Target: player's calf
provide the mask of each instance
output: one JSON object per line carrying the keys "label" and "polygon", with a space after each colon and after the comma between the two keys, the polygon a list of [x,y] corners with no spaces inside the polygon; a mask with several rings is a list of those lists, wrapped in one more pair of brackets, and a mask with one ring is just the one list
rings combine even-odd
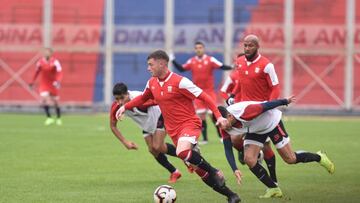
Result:
{"label": "player's calf", "polygon": [[282,159],[288,164],[295,164],[297,163],[297,159],[295,153],[291,151],[292,152],[288,152],[282,155]]}
{"label": "player's calf", "polygon": [[256,164],[257,162],[258,164],[258,156],[254,156],[250,154],[246,153],[245,153],[244,157],[244,161],[248,166],[250,168],[254,167]]}
{"label": "player's calf", "polygon": [[178,157],[185,161],[190,163],[202,169],[210,174],[214,174],[217,173],[217,169],[216,169],[209,164],[199,153],[194,150],[186,149],[188,150],[184,150],[179,153],[178,152]]}
{"label": "player's calf", "polygon": [[194,171],[202,178],[202,180],[203,182],[210,187],[215,191],[227,197],[228,198],[228,202],[233,203],[237,203],[241,201],[238,195],[225,185],[225,180],[224,182],[219,184],[213,177],[206,172],[199,168]]}

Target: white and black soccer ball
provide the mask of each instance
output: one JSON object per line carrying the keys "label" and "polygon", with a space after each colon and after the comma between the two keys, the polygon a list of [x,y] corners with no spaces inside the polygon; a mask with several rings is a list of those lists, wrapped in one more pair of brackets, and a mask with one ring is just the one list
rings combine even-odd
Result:
{"label": "white and black soccer ball", "polygon": [[176,194],[176,193],[173,187],[168,185],[160,185],[162,186],[157,187],[155,191],[153,197],[154,195],[154,202],[157,203],[173,203],[175,202],[177,197]]}

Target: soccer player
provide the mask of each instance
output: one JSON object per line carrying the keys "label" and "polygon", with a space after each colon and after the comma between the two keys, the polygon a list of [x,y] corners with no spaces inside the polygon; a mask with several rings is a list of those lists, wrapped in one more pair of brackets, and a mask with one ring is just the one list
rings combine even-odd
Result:
{"label": "soccer player", "polygon": [[[251,34],[246,36],[245,36],[243,44],[244,51],[244,55],[240,55],[236,60],[235,65],[237,76],[235,77],[238,81],[235,86],[230,97],[226,100],[229,105],[240,101],[270,101],[279,98],[280,94],[280,90],[278,78],[273,64],[266,58],[259,53],[260,44],[257,36]],[[274,182],[278,182],[276,174],[276,162],[274,153],[269,142],[264,145],[263,153],[264,151],[264,158],[271,177]]]}
{"label": "soccer player", "polygon": [[[278,152],[284,161],[289,164],[305,163],[314,162],[318,162],[331,174],[333,174],[335,170],[334,164],[330,160],[325,153],[320,151],[316,153],[312,153],[304,151],[293,152],[290,142],[290,139],[281,120],[282,114],[280,110],[274,108],[292,103],[296,98],[292,96],[292,97],[265,102],[249,101],[236,103],[227,107],[218,107],[222,115],[228,119],[228,125],[222,127],[229,135],[237,135],[246,133],[244,142],[245,148],[245,161],[253,174],[268,187],[265,194],[259,198],[283,197],[283,195],[281,190],[268,174],[264,167],[257,161],[258,155],[267,138],[270,137]],[[237,179],[241,181],[241,173],[236,167],[233,156],[229,153],[227,156],[228,161],[232,168]],[[226,138],[224,141],[225,150],[232,149]]]}
{"label": "soccer player", "polygon": [[[232,96],[232,92],[239,81],[238,78],[239,73],[236,71],[238,71],[235,67],[235,69],[231,71],[230,75],[226,78],[220,89],[220,93],[222,97],[226,100],[231,96]],[[240,96],[242,95],[238,93],[237,94],[233,95],[234,102],[235,101],[239,101],[241,100]],[[245,54],[241,53],[237,55],[237,59]],[[236,63],[236,59],[235,58],[234,63]],[[237,92],[241,91],[239,90],[237,90]]]}
{"label": "soccer player", "polygon": [[[181,176],[180,171],[173,166],[168,160],[165,154],[176,157],[176,150],[175,146],[168,143],[165,144],[164,141],[166,134],[165,132],[163,118],[160,109],[152,100],[142,105],[137,108],[136,107],[129,110],[125,111],[125,114],[138,124],[143,130],[143,136],[146,143],[148,147],[149,152],[153,155],[157,162],[171,173],[168,183],[175,183]],[[138,147],[134,142],[126,140],[126,139],[117,127],[116,113],[119,108],[137,96],[142,94],[138,91],[128,91],[127,86],[123,83],[117,83],[113,88],[113,95],[115,99],[112,105],[110,113],[110,127],[113,133],[127,149],[132,150],[132,149],[136,150]]]}
{"label": "soccer player", "polygon": [[227,120],[221,116],[213,100],[203,91],[188,79],[170,71],[168,67],[169,58],[165,51],[157,50],[149,55],[147,59],[148,69],[152,76],[148,81],[143,93],[120,108],[117,113],[117,118],[121,118],[125,110],[131,109],[144,103],[150,99],[154,99],[158,104],[164,118],[165,126],[166,130],[176,147],[176,154],[183,160],[190,163],[195,167],[195,171],[208,186],[212,188],[217,192],[227,197],[229,202],[240,202],[239,196],[228,188],[225,184],[225,180],[221,171],[215,168],[209,163],[205,159],[196,149],[197,140],[201,133],[201,121],[195,112],[193,101],[196,98],[202,100],[212,111],[217,119],[217,124],[221,126],[226,125]]}
{"label": "soccer player", "polygon": [[237,79],[239,81],[233,89],[232,94],[228,100],[230,103],[234,103],[234,98],[236,94],[240,94],[241,101],[268,101],[279,98],[280,94],[280,90],[278,78],[273,64],[266,58],[259,53],[260,46],[258,37],[255,35],[247,35],[244,39],[244,55],[237,58],[235,63],[235,67],[237,71],[238,75]]}
{"label": "soccer player", "polygon": [[58,125],[62,125],[61,115],[61,111],[59,105],[59,93],[60,85],[62,78],[62,68],[60,64],[59,60],[52,56],[54,51],[50,48],[44,48],[44,57],[39,60],[36,65],[36,71],[34,75],[31,83],[29,85],[31,89],[36,79],[40,74],[39,92],[42,99],[41,103],[42,103],[44,109],[47,117],[44,124],[47,125],[53,124],[55,121],[51,116],[49,108],[50,105],[53,104],[56,111],[57,116],[56,123]]}
{"label": "soccer player", "polygon": [[[219,61],[214,57],[205,54],[205,45],[201,42],[196,42],[194,47],[196,55],[192,58],[188,59],[186,63],[182,65],[178,63],[175,59],[172,62],[175,68],[181,72],[187,71],[191,71],[192,75],[192,81],[212,98],[212,100],[216,102],[216,94],[214,90],[214,78],[213,74],[214,70],[218,69],[227,70],[231,70],[233,67],[225,65]],[[205,144],[208,142],[207,129],[206,114],[208,113],[208,109],[205,103],[196,98],[195,103],[196,112],[202,121],[202,129],[203,141],[199,144]],[[212,115],[212,120],[215,124],[216,120]],[[219,131],[218,132],[218,136],[221,137]]]}

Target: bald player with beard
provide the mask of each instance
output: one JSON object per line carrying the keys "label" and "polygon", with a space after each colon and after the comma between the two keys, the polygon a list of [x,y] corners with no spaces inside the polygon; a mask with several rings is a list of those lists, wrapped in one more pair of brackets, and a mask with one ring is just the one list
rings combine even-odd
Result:
{"label": "bald player with beard", "polygon": [[[251,101],[257,101],[261,102],[274,100],[279,98],[280,94],[280,90],[278,78],[273,64],[265,57],[261,55],[259,51],[260,45],[259,38],[255,35],[251,34],[246,36],[245,37],[243,43],[244,55],[240,55],[235,62],[235,66],[237,82],[231,93],[229,98],[226,100],[228,105],[230,105],[238,102]],[[277,184],[276,167],[275,155],[270,145],[269,138],[263,147],[264,158],[272,180]],[[236,141],[242,143],[232,143],[238,146],[242,146],[243,139],[239,139]],[[245,154],[246,152],[246,145],[245,147]]]}

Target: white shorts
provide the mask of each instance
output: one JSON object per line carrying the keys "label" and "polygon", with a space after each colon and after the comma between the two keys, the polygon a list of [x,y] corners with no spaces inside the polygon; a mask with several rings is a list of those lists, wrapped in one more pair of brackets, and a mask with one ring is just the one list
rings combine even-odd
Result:
{"label": "white shorts", "polygon": [[189,142],[194,145],[198,144],[197,143],[196,136],[190,136],[192,137],[184,136],[182,138],[181,136],[178,140],[178,144],[180,141],[185,141]]}
{"label": "white shorts", "polygon": [[60,97],[58,96],[52,96],[49,91],[42,91],[41,93],[40,91],[40,96],[44,98],[51,97],[55,99],[58,99]]}

